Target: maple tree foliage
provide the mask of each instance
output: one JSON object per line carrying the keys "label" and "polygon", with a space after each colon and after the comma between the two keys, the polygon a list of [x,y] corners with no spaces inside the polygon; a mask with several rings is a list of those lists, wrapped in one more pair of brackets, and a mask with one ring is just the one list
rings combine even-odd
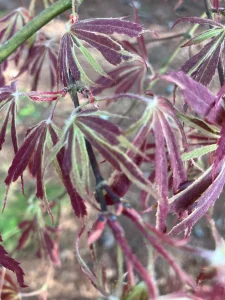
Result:
{"label": "maple tree foliage", "polygon": [[[35,1],[31,2],[30,9],[18,8],[0,20],[2,27],[0,33],[0,54],[11,41],[19,43],[14,51],[3,57],[0,69],[0,110],[3,115],[0,132],[0,150],[4,150],[8,132],[11,137],[13,155],[4,179],[6,188],[2,211],[8,209],[9,195],[13,183],[19,180],[24,197],[29,203],[25,188],[28,177],[35,182],[36,191],[33,195],[33,211],[18,223],[19,233],[15,251],[23,251],[28,243],[35,244],[36,255],[51,263],[51,267],[60,267],[60,221],[55,211],[62,201],[50,201],[48,193],[49,175],[53,168],[71,204],[71,208],[81,227],[75,243],[76,256],[82,270],[97,290],[107,299],[221,299],[225,296],[224,279],[224,241],[217,230],[211,212],[225,185],[225,111],[224,107],[225,87],[224,81],[225,43],[225,27],[221,17],[225,10],[220,5],[220,1],[204,1],[207,17],[186,17],[178,19],[173,27],[187,22],[203,31],[184,40],[179,48],[199,46],[198,53],[190,56],[178,69],[165,73],[152,67],[145,36],[153,33],[142,25],[133,1],[134,21],[123,18],[93,18],[81,20],[77,13],[83,1],[70,1],[72,13],[60,41],[56,41],[46,34],[43,28],[37,27],[36,18],[51,14],[64,1],[43,1],[46,7],[53,5],[48,9],[34,19]],[[0,244],[0,293],[4,299],[20,299],[21,288],[25,287],[24,272],[17,261]],[[98,263],[93,245],[109,230],[118,248],[117,257],[118,279],[114,289],[107,280],[104,267]],[[17,121],[21,101],[48,103],[45,116],[25,129],[22,140],[18,133]],[[131,248],[131,242],[126,236],[121,217],[129,220],[144,238],[149,250],[149,267],[145,266]],[[205,216],[215,241],[215,251],[189,244],[193,228]],[[181,252],[199,256],[205,261],[204,269],[200,271],[196,282],[193,274],[183,267],[169,247],[176,248]],[[172,279],[178,282],[172,291],[162,296],[156,269],[159,255],[176,274],[176,279],[168,274],[167,286]],[[69,117],[62,125],[57,121],[58,103],[65,103],[65,97],[71,100],[74,106]],[[125,101],[133,107],[138,104],[141,115],[132,117],[121,110],[120,114],[111,112],[111,103],[118,107]],[[94,260],[93,268],[86,264],[81,255],[80,240],[85,234]],[[155,94],[154,87],[158,82],[169,83],[175,87],[173,95]],[[49,90],[38,91],[46,65],[48,70]],[[22,75],[28,77],[31,89],[23,92],[16,80]],[[4,73],[14,63],[18,71],[16,78],[9,82]],[[89,229],[89,206],[95,213],[96,220]],[[21,37],[28,28],[36,28],[25,41]],[[221,85],[216,91],[210,84],[217,80]],[[14,281],[7,269],[15,273],[19,286]],[[46,285],[38,294],[46,298]],[[134,272],[138,274],[141,282],[135,283]],[[178,1],[174,8],[175,12],[184,1]],[[132,200],[131,187],[138,191]],[[111,69],[105,72],[105,64],[110,64]],[[88,69],[92,70],[98,78],[94,79]],[[105,175],[104,168],[110,170],[110,176]],[[168,219],[173,219],[172,226]],[[5,231],[1,228],[2,237]],[[97,54],[101,56],[101,64]],[[208,29],[202,30],[202,25]]]}
{"label": "maple tree foliage", "polygon": [[[27,286],[24,284],[24,273],[21,267],[20,267],[18,262],[9,256],[7,252],[1,244],[0,246],[0,262],[2,266],[12,271],[16,274],[18,282],[22,288]],[[0,242],[2,242],[2,239],[0,235]]]}

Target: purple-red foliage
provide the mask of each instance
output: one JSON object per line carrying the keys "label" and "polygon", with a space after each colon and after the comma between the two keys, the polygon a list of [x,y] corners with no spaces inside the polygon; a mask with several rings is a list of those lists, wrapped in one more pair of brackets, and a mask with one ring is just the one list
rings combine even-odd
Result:
{"label": "purple-red foliage", "polygon": [[[71,25],[70,29],[61,39],[58,61],[58,77],[63,82],[64,86],[68,86],[70,81],[69,79],[71,74],[74,80],[78,81],[82,79],[82,68],[75,57],[75,48],[79,49],[81,47],[79,43],[82,41],[86,43],[91,47],[96,48],[109,63],[115,66],[120,64],[121,62],[126,61],[133,57],[128,52],[124,51],[121,45],[109,36],[115,33],[125,35],[129,37],[137,37],[143,31],[143,27],[139,24],[119,19],[111,19],[91,19],[80,21],[78,21]],[[85,55],[90,64],[90,57],[87,58],[87,51]]]}
{"label": "purple-red foliage", "polygon": [[17,78],[25,72],[27,72],[27,75],[32,78],[31,89],[34,91],[36,91],[42,75],[43,73],[43,67],[47,65],[48,71],[50,75],[50,86],[52,91],[56,85],[57,65],[57,50],[58,46],[56,42],[50,38],[46,36],[44,32],[39,32],[34,44],[31,45],[28,51],[27,56],[25,59],[25,63],[21,65]]}
{"label": "purple-red foliage", "polygon": [[[9,256],[7,252],[1,244],[0,247],[0,264],[7,269],[14,272],[16,274],[17,280],[21,287],[26,287],[25,283],[24,282],[24,275],[25,275],[19,263],[15,260]],[[2,242],[2,239],[0,235],[0,242]]]}
{"label": "purple-red foliage", "polygon": [[61,266],[61,263],[59,255],[59,251],[58,238],[54,238],[54,235],[58,235],[59,231],[60,231],[58,227],[51,227],[46,225],[45,227],[40,227],[39,225],[36,217],[35,216],[33,220],[25,220],[21,222],[18,226],[22,231],[22,232],[18,241],[17,248],[18,250],[22,250],[25,247],[28,240],[32,239],[32,241],[36,240],[35,241],[38,246],[37,253],[41,254],[44,250],[45,251],[47,252],[53,264],[57,266]]}
{"label": "purple-red foliage", "polygon": [[[60,169],[61,174],[61,178],[65,188],[70,198],[72,206],[76,216],[79,217],[84,217],[87,213],[86,207],[84,203],[84,199],[80,196],[75,187],[73,183],[71,178],[70,173],[64,164],[65,160],[64,159],[65,148],[63,147],[57,154],[56,158]],[[52,125],[50,123],[49,130],[53,146],[54,145],[56,145],[59,140],[57,133],[54,129]]]}
{"label": "purple-red foliage", "polygon": [[[14,155],[5,180],[7,188],[3,209],[5,206],[9,188],[11,184],[21,178],[23,191],[23,176],[26,169],[36,181],[36,197],[42,200],[41,205],[45,204],[45,211],[42,207],[40,216],[36,211],[33,218],[23,220],[18,226],[21,231],[16,250],[23,250],[28,240],[37,240],[37,252],[40,257],[45,252],[54,265],[60,266],[59,243],[59,226],[47,226],[44,217],[46,210],[51,214],[52,205],[48,203],[45,187],[46,169],[52,162],[70,200],[72,208],[76,216],[83,221],[88,214],[86,203],[92,204],[92,210],[101,211],[88,236],[88,243],[95,258],[93,243],[100,239],[108,226],[123,255],[128,277],[128,293],[139,286],[134,286],[134,269],[145,283],[147,298],[157,299],[160,294],[155,268],[158,256],[162,257],[174,271],[179,280],[179,291],[166,295],[167,299],[178,299],[183,297],[195,299],[219,299],[224,297],[224,253],[225,243],[217,231],[214,222],[209,220],[215,242],[215,250],[208,250],[195,246],[190,246],[186,239],[176,240],[168,235],[189,237],[194,225],[202,219],[214,205],[223,190],[225,183],[225,115],[224,104],[225,84],[216,95],[208,87],[218,69],[225,62],[224,25],[216,20],[197,17],[186,17],[178,20],[174,25],[187,22],[194,24],[209,26],[207,30],[192,38],[182,46],[193,46],[208,41],[199,52],[185,61],[179,71],[173,71],[158,76],[158,80],[163,79],[175,85],[180,92],[182,101],[173,102],[164,97],[153,94],[151,90],[144,91],[149,63],[147,49],[143,36],[144,30],[138,19],[137,9],[135,12],[135,22],[130,22],[122,18],[89,19],[81,21],[73,14],[66,33],[62,37],[57,58],[57,45],[44,34],[39,34],[27,51],[26,63],[19,64],[24,45],[14,53],[13,58],[20,67],[18,76],[26,72],[32,77],[32,91],[25,93],[19,92],[15,81],[6,86],[3,74],[8,64],[5,60],[0,68],[0,110],[7,108],[0,130],[0,151],[4,143],[10,118],[11,120],[11,138],[14,151]],[[27,96],[31,101],[54,102],[48,118],[29,128],[22,143],[18,143],[16,116],[19,109],[18,103],[21,96]],[[106,101],[109,105],[113,100],[117,104],[124,99],[132,105],[132,100],[145,107],[139,119],[131,118],[129,128],[125,129],[111,120],[122,116],[96,109],[92,109],[79,106],[79,98],[77,93],[83,95],[90,104],[98,108],[97,102]],[[132,250],[120,220],[120,216],[130,220],[153,250],[151,272],[143,265]],[[196,286],[193,279],[184,270],[173,255],[165,248],[163,244],[200,256],[210,264],[199,273]],[[4,25],[0,33],[0,42],[5,42],[31,19],[26,10],[20,8],[0,20]],[[98,272],[92,272],[82,259],[78,250],[79,240],[85,229],[84,222],[76,242],[76,249],[81,268],[100,292],[107,297],[105,267],[101,264],[101,281],[98,277]],[[59,98],[66,105],[65,97],[68,91],[76,107],[62,130],[53,123]],[[9,256],[4,247],[0,245],[0,265],[14,272],[21,287],[25,287],[23,271],[17,262]],[[0,291],[5,299],[16,298],[19,290],[7,273]],[[36,90],[46,61],[50,72],[51,92],[40,92]],[[155,226],[146,221],[139,213],[128,204],[131,196],[133,201],[144,206],[145,212],[155,213]],[[89,50],[94,47],[114,69],[106,74]],[[91,81],[86,74],[78,52],[101,77],[95,82]],[[104,99],[95,98],[91,93],[98,94],[107,88],[114,88],[115,94]],[[135,38],[137,46],[126,40],[118,42],[114,35],[123,35],[129,38]],[[100,167],[108,162],[112,171],[110,178],[106,178],[105,174]],[[212,1],[213,13],[219,12],[219,1]],[[128,193],[132,184],[138,187],[140,193]],[[53,91],[60,79],[65,88],[61,90]],[[168,214],[174,221],[171,228],[167,228]],[[124,277],[120,276],[121,286],[118,290],[124,288]],[[105,159],[100,165],[98,153]],[[186,294],[185,285],[192,288]],[[210,283],[204,284],[207,279]]]}

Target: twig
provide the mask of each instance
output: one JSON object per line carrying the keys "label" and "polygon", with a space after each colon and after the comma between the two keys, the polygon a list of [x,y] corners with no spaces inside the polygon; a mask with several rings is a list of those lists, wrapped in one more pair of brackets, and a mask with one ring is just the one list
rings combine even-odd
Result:
{"label": "twig", "polygon": [[146,41],[146,45],[147,44],[155,42],[159,42],[169,40],[178,38],[183,37],[187,38],[186,37],[187,33],[185,32],[186,33],[181,33],[174,35],[164,37],[160,38],[160,37],[158,38],[150,39]]}

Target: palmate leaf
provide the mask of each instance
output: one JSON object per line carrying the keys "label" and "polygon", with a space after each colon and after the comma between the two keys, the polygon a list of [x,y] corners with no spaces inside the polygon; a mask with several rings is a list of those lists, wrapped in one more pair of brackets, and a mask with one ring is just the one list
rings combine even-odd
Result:
{"label": "palmate leaf", "polygon": [[211,123],[216,124],[221,124],[225,115],[225,112],[221,103],[221,102],[217,104],[217,97],[210,92],[206,87],[201,84],[197,82],[187,75],[182,71],[177,72],[171,72],[161,77],[168,81],[173,82],[180,88],[182,93],[184,97],[185,102],[189,105],[193,111],[201,116]]}
{"label": "palmate leaf", "polygon": [[[186,210],[190,211],[191,206],[211,184],[213,180],[212,173],[213,167],[212,169],[212,166],[206,170],[203,174],[196,179],[195,179],[193,183],[187,186],[185,190],[183,190],[169,199],[169,211],[177,213],[179,215],[183,213]],[[217,169],[217,173],[216,175],[220,172]]]}
{"label": "palmate leaf", "polygon": [[[8,188],[6,194],[4,201],[4,207],[5,207],[7,199],[8,190],[12,182],[15,182],[20,176],[22,178],[24,172],[28,164],[32,164],[32,174],[36,179],[36,194],[39,199],[45,200],[47,205],[47,200],[45,196],[45,190],[43,180],[43,154],[46,136],[47,127],[48,125],[46,121],[42,121],[37,125],[30,129],[23,143],[18,150],[18,145],[16,145],[17,151],[13,160],[10,167],[9,166],[8,174],[5,180],[5,183]],[[23,187],[23,180],[22,182],[22,189]]]}
{"label": "palmate leaf", "polygon": [[[104,118],[116,117],[105,112],[93,110],[86,110],[78,113],[75,109],[75,113],[73,113],[60,138],[53,149],[48,164],[63,150],[62,155],[62,160],[63,168],[67,168],[67,174],[70,170],[76,174],[74,182],[75,186],[80,182],[81,182],[80,186],[75,187],[79,193],[83,186],[83,194],[88,188],[88,183],[85,187],[83,184],[89,180],[89,161],[84,137],[92,144],[115,169],[126,175],[130,182],[137,184],[138,186],[152,194],[157,198],[157,194],[149,184],[149,181],[144,176],[136,164],[136,159],[133,160],[133,154],[130,158],[126,155],[124,149],[130,149],[131,152],[140,156],[144,159],[146,158],[139,149],[134,146],[126,139],[122,130],[118,126],[107,120]],[[75,142],[77,145],[77,150],[80,148],[82,166],[80,172],[78,169],[78,164],[74,164],[73,170],[71,170],[71,166],[69,162],[71,161],[71,154],[74,150],[70,149],[72,144],[69,140],[70,138],[70,134],[71,128],[74,132]],[[74,161],[78,162],[79,157],[75,157]],[[69,164],[70,166],[68,171]]]}
{"label": "palmate leaf", "polygon": [[[12,82],[11,85],[0,88],[0,101],[1,105],[0,106],[0,110],[9,104],[8,108],[0,133],[0,149],[1,151],[4,142],[8,123],[10,115],[11,115],[11,135],[12,143],[14,151],[14,154],[16,154],[18,150],[18,145],[16,125],[17,106],[18,94],[19,96],[16,86],[16,82]],[[23,179],[22,181],[22,187],[23,185]]]}
{"label": "palmate leaf", "polygon": [[[183,134],[183,129],[176,116],[175,111],[167,100],[163,98],[158,98],[158,104],[155,109],[153,115],[153,126],[155,141],[155,179],[161,199],[158,201],[157,220],[157,227],[160,231],[165,232],[166,230],[166,218],[168,211],[168,204],[169,182],[168,161],[169,161],[173,176],[172,183],[173,181],[173,191],[176,192],[181,184],[187,180],[187,175],[183,163],[181,159],[179,146],[174,132],[171,127],[171,125],[168,121],[168,116],[174,120],[178,124],[178,128],[181,134]],[[168,159],[167,155],[166,148],[168,149]]]}
{"label": "palmate leaf", "polygon": [[[138,46],[135,46],[128,41],[122,41],[122,45],[125,50],[136,55],[137,55],[137,59],[130,62],[126,62],[120,66],[113,70],[107,73],[109,78],[102,76],[95,82],[98,86],[92,88],[92,92],[96,95],[99,94],[106,89],[115,87],[115,94],[126,93],[135,88],[136,92],[139,94],[143,94],[144,90],[144,82],[146,78],[146,75],[148,67],[148,63],[147,52],[143,35],[137,36],[137,42]],[[135,9],[135,14],[137,17],[137,13]],[[136,22],[139,23],[137,18]]]}
{"label": "palmate leaf", "polygon": [[[143,118],[141,118],[140,122],[141,126],[139,127],[138,125],[138,131],[133,141],[133,145],[137,148],[144,152],[145,148],[145,144],[148,136],[151,129],[152,121],[150,117],[151,114],[152,116],[152,106],[150,105],[146,107],[145,112]],[[109,180],[109,184],[112,191],[118,195],[119,197],[123,197],[127,192],[132,183],[123,172],[116,170],[112,173],[112,174]],[[140,166],[144,158],[137,153],[135,153],[132,149],[128,149],[130,150],[127,150],[126,155],[132,159],[137,166]],[[106,199],[108,204],[112,204],[113,203],[109,195],[106,195]]]}
{"label": "palmate leaf", "polygon": [[6,16],[0,19],[0,23],[6,23],[2,30],[1,28],[0,35],[0,42],[2,43],[6,41],[12,37],[15,33],[17,31],[23,27],[31,18],[29,15],[29,13],[25,8],[21,7],[14,10],[11,12]]}
{"label": "palmate leaf", "polygon": [[43,73],[43,68],[47,63],[48,74],[50,75],[51,91],[56,86],[57,64],[57,52],[58,44],[54,41],[49,38],[42,32],[39,32],[34,44],[31,45],[26,56],[25,61],[22,65],[16,77],[17,78],[23,74],[24,72],[28,72],[30,78],[32,78],[31,85],[31,90],[36,91],[42,75]]}
{"label": "palmate leaf", "polygon": [[190,75],[197,81],[204,85],[208,85],[211,81],[215,73],[220,57],[224,55],[225,50],[224,46],[225,32],[225,27],[221,24],[212,20],[193,17],[187,17],[178,20],[174,25],[184,22],[188,22],[196,24],[206,24],[213,27],[213,28],[204,32],[198,36],[193,38],[182,46],[189,46],[198,44],[208,39],[212,39],[204,47],[201,51],[189,59],[181,68],[181,70]]}
{"label": "palmate leaf", "polygon": [[38,247],[37,252],[41,254],[43,250],[47,252],[53,264],[57,265],[55,266],[60,266],[61,264],[59,257],[57,240],[53,235],[58,235],[56,234],[60,231],[58,227],[50,227],[46,225],[44,226],[45,225],[39,226],[41,225],[37,223],[36,217],[32,218],[34,219],[29,220],[25,220],[21,222],[18,226],[21,230],[22,232],[19,239],[17,247],[18,250],[22,250],[25,246],[28,240],[31,239],[35,240],[35,243]]}
{"label": "palmate leaf", "polygon": [[88,155],[86,147],[86,144],[84,136],[79,129],[73,123],[68,131],[68,135],[65,138],[65,150],[63,164],[66,171],[70,174],[72,174],[73,181],[77,191],[85,199],[89,193],[90,189],[90,181],[89,168],[90,164]]}
{"label": "palmate leaf", "polygon": [[140,170],[134,162],[126,155],[122,149],[122,147],[129,148],[140,155],[141,152],[130,144],[123,134],[123,131],[116,125],[106,120],[99,117],[94,116],[94,111],[88,115],[84,116],[80,113],[76,116],[75,123],[80,130],[86,138],[103,156],[113,167],[119,171],[123,172],[131,181],[141,188],[156,196],[155,192],[151,186],[149,181],[145,178]]}
{"label": "palmate leaf", "polygon": [[212,183],[201,195],[198,199],[198,200],[193,203],[191,207],[192,212],[185,218],[179,223],[172,228],[169,234],[173,235],[177,235],[185,230],[190,230],[195,224],[198,221],[205,215],[210,207],[213,206],[216,201],[220,195],[223,189],[225,182],[225,166],[224,161],[221,170],[216,178]]}
{"label": "palmate leaf", "polygon": [[[6,16],[0,19],[0,23],[2,23],[5,25],[1,26],[0,35],[0,43],[2,43],[6,42],[18,31],[23,27],[30,21],[31,17],[29,14],[28,10],[22,7],[20,7],[11,12]],[[27,44],[23,43],[14,53],[11,57],[18,66],[19,60],[20,58],[23,52],[23,51]],[[4,62],[2,65],[5,66]]]}
{"label": "palmate leaf", "polygon": [[[7,252],[1,244],[0,246],[0,264],[7,269],[14,272],[16,274],[17,280],[21,287],[27,287],[24,283],[24,275],[25,275],[23,271],[18,262],[9,256]],[[2,242],[2,239],[0,235],[0,242]]]}
{"label": "palmate leaf", "polygon": [[[158,214],[160,226],[157,227],[161,229],[165,227],[165,217],[167,208],[168,186],[167,177],[168,179],[168,169],[166,165],[170,165],[174,174],[173,181],[174,192],[178,189],[179,185],[183,182],[187,180],[186,174],[180,155],[180,148],[177,142],[177,137],[171,128],[170,120],[172,120],[182,137],[184,149],[186,145],[185,135],[181,124],[178,118],[176,111],[168,100],[162,97],[155,97],[152,99],[146,96],[142,96],[130,94],[123,94],[114,96],[117,99],[122,98],[135,99],[143,102],[146,106],[143,116],[126,131],[126,135],[137,131],[136,136],[133,142],[134,146],[139,148],[143,147],[143,152],[147,154],[146,150],[144,145],[149,137],[152,136],[152,129],[155,136],[154,152],[155,158],[155,168],[157,171],[156,182],[157,180],[158,191],[161,197],[157,197],[157,201],[162,204],[158,206],[159,208],[164,207],[164,211],[162,210],[163,214]],[[126,193],[132,182],[126,177],[126,175],[119,171],[114,171],[109,181],[110,187],[115,193],[121,197]],[[126,154],[139,165],[143,162],[143,158],[131,150],[128,150]],[[108,203],[111,203],[109,194],[107,198]],[[168,156],[166,148],[170,151]],[[150,173],[149,179],[152,175]]]}
{"label": "palmate leaf", "polygon": [[[61,179],[70,198],[72,206],[76,216],[79,217],[84,217],[87,213],[86,207],[84,203],[84,200],[80,195],[75,187],[70,175],[70,172],[67,165],[65,165],[65,154],[66,150],[64,146],[64,137],[63,135],[60,139],[56,131],[52,125],[50,123],[49,127],[49,131],[52,143],[54,147],[53,149],[54,155],[51,156],[51,161],[56,158],[57,162],[57,166],[59,170]],[[56,148],[56,152],[54,148]],[[71,152],[72,154],[72,150],[71,148]]]}
{"label": "palmate leaf", "polygon": [[108,77],[102,76],[94,83],[98,85],[92,88],[93,95],[98,95],[106,89],[115,87],[115,94],[126,93],[135,87],[135,91],[139,94],[143,94],[145,76],[147,71],[146,63],[140,59],[138,59],[128,63],[126,63],[118,67],[114,70],[107,73]]}
{"label": "palmate leaf", "polygon": [[[218,140],[218,144],[213,144],[208,146],[196,149],[190,152],[183,155],[185,159],[197,157],[210,152],[215,151],[213,164],[198,178],[192,183],[183,191],[173,197],[169,201],[170,211],[175,212],[179,214],[186,210],[190,211],[192,217],[185,218],[190,229],[191,229],[194,224],[206,213],[210,206],[214,204],[216,200],[219,196],[223,188],[224,181],[223,177],[224,169],[224,123],[221,129],[221,136]],[[180,228],[179,226],[184,226],[182,225],[176,225]],[[197,214],[192,214],[194,212]]]}
{"label": "palmate leaf", "polygon": [[72,24],[68,32],[63,36],[60,44],[60,48],[58,60],[59,71],[58,72],[58,81],[60,78],[65,86],[69,86],[70,73],[75,81],[82,81],[88,85],[94,86],[94,84],[87,76],[77,58],[77,49],[82,54],[85,59],[92,67],[96,72],[103,76],[108,77],[96,60],[82,43],[84,42],[90,46],[97,49],[110,64],[114,65],[118,65],[122,62],[131,59],[132,55],[128,52],[124,50],[120,44],[109,36],[115,33],[125,35],[129,37],[136,37],[143,31],[143,27],[139,24],[126,21],[122,19],[90,19],[82,21],[78,21]]}

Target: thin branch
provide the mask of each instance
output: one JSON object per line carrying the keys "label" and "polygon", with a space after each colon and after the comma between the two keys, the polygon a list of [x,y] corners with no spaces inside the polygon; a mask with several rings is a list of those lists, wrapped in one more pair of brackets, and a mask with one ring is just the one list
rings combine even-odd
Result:
{"label": "thin branch", "polygon": [[[184,33],[180,33],[175,35],[172,35],[164,37],[155,38],[147,40],[146,43],[147,44],[155,42],[158,42],[170,40],[182,37],[187,38],[186,34],[187,36],[187,34],[185,31]],[[188,37],[190,37],[189,35]]]}
{"label": "thin branch", "polygon": [[60,0],[46,9],[37,16],[34,18],[11,38],[3,44],[0,48],[0,63],[1,63],[14,52],[15,52],[18,47],[20,46],[45,25],[51,21],[53,19],[67,10],[71,8],[72,4],[71,0]]}
{"label": "thin branch", "polygon": [[208,0],[204,0],[204,2],[206,13],[208,19],[213,19],[213,16],[211,10],[209,9],[209,5]]}

